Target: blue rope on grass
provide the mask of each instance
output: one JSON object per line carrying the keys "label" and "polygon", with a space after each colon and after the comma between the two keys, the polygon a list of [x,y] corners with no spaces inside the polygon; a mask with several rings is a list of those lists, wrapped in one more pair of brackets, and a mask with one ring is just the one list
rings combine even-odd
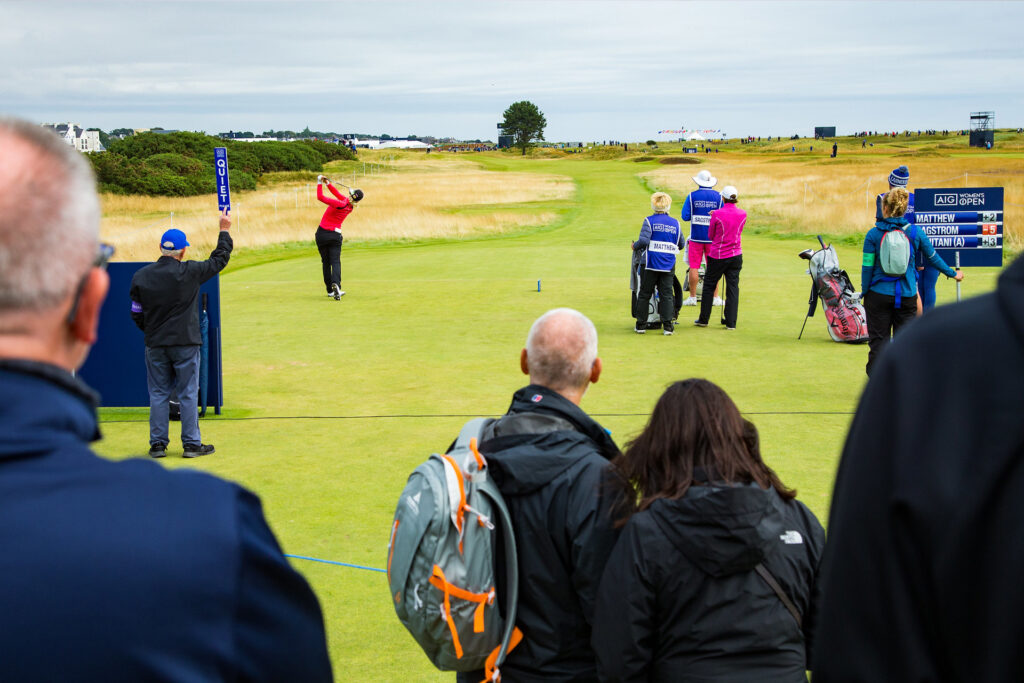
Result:
{"label": "blue rope on grass", "polygon": [[289,558],[318,562],[328,564],[341,566],[382,573],[386,573],[385,569],[370,567],[354,564],[303,556],[288,554],[283,555]]}

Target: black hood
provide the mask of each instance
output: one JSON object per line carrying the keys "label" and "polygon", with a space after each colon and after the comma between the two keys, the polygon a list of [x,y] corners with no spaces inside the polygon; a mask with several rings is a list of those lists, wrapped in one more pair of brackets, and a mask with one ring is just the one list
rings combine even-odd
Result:
{"label": "black hood", "polygon": [[771,548],[779,543],[784,530],[784,505],[774,489],[761,489],[757,484],[739,485],[713,484],[691,486],[683,498],[656,500],[649,509],[650,514],[675,547],[705,573],[717,577],[749,571],[766,557]]}
{"label": "black hood", "polygon": [[574,428],[538,434],[520,434],[496,437],[481,444],[481,450],[492,464],[495,479],[504,494],[523,495],[545,486],[580,460],[597,452],[609,461],[619,454],[619,450],[606,430],[582,411],[579,407],[556,392],[539,385],[529,385],[515,392],[508,414],[531,413],[550,415],[568,421]]}

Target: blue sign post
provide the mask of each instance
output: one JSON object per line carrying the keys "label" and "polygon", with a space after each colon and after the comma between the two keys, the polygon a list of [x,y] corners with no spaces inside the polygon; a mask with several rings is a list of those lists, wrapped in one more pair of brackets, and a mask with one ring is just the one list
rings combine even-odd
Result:
{"label": "blue sign post", "polygon": [[1004,228],[1003,223],[1003,188],[999,187],[978,188],[915,189],[914,224],[927,234],[940,257],[952,267],[956,267],[956,254],[959,253],[960,266],[1002,266]]}
{"label": "blue sign post", "polygon": [[[101,407],[149,407],[145,357],[144,334],[137,328],[129,313],[131,280],[137,271],[152,262],[120,262],[109,264],[110,290],[101,310],[98,340],[78,374],[84,381],[101,395]],[[204,396],[219,416],[224,405],[221,336],[221,314],[219,276],[215,276],[201,286],[197,305],[207,317],[208,333],[207,362],[208,376]]]}
{"label": "blue sign post", "polygon": [[222,211],[231,209],[229,177],[227,153],[226,148],[218,147],[214,149],[215,172],[217,188],[218,204],[218,209]]}

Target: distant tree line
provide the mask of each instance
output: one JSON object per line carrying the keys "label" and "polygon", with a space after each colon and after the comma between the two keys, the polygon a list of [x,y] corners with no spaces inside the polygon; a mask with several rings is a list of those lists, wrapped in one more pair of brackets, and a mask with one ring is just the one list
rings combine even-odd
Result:
{"label": "distant tree line", "polygon": [[231,189],[236,190],[255,189],[258,178],[264,173],[279,171],[322,171],[326,162],[341,159],[353,159],[354,155],[347,147],[315,140],[300,140],[293,142],[237,142],[194,132],[181,132],[162,134],[149,132],[118,139],[110,137],[106,153],[86,155],[94,167],[101,192],[166,196],[186,196],[214,193],[213,148],[224,147],[228,150]]}

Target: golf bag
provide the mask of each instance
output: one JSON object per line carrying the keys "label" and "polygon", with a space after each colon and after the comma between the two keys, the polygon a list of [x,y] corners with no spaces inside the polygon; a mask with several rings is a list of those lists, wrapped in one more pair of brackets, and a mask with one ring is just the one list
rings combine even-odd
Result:
{"label": "golf bag", "polygon": [[[640,283],[640,275],[643,267],[640,262],[638,252],[633,252],[630,277],[631,300],[630,315],[633,320],[637,320],[637,299]],[[656,288],[649,302],[646,329],[660,329],[662,325],[658,308],[660,296]],[[683,296],[683,289],[677,277],[673,274],[673,296],[674,300],[672,320],[677,321],[682,306]]]}
{"label": "golf bag", "polygon": [[[706,269],[706,268],[702,261],[702,265],[698,269],[698,277],[696,289],[694,296],[697,302],[700,303],[702,299],[702,294]],[[690,269],[688,266],[685,276],[685,280],[688,284]]]}
{"label": "golf bag", "polygon": [[833,341],[851,343],[862,343],[868,341],[868,335],[865,310],[846,271],[840,268],[835,249],[830,245],[826,246],[820,236],[817,237],[822,249],[815,251],[808,249],[798,255],[809,261],[808,272],[812,280],[812,286],[808,303],[808,311],[798,339],[802,338],[802,334],[808,318],[813,316],[820,298],[826,319],[827,329]]}

